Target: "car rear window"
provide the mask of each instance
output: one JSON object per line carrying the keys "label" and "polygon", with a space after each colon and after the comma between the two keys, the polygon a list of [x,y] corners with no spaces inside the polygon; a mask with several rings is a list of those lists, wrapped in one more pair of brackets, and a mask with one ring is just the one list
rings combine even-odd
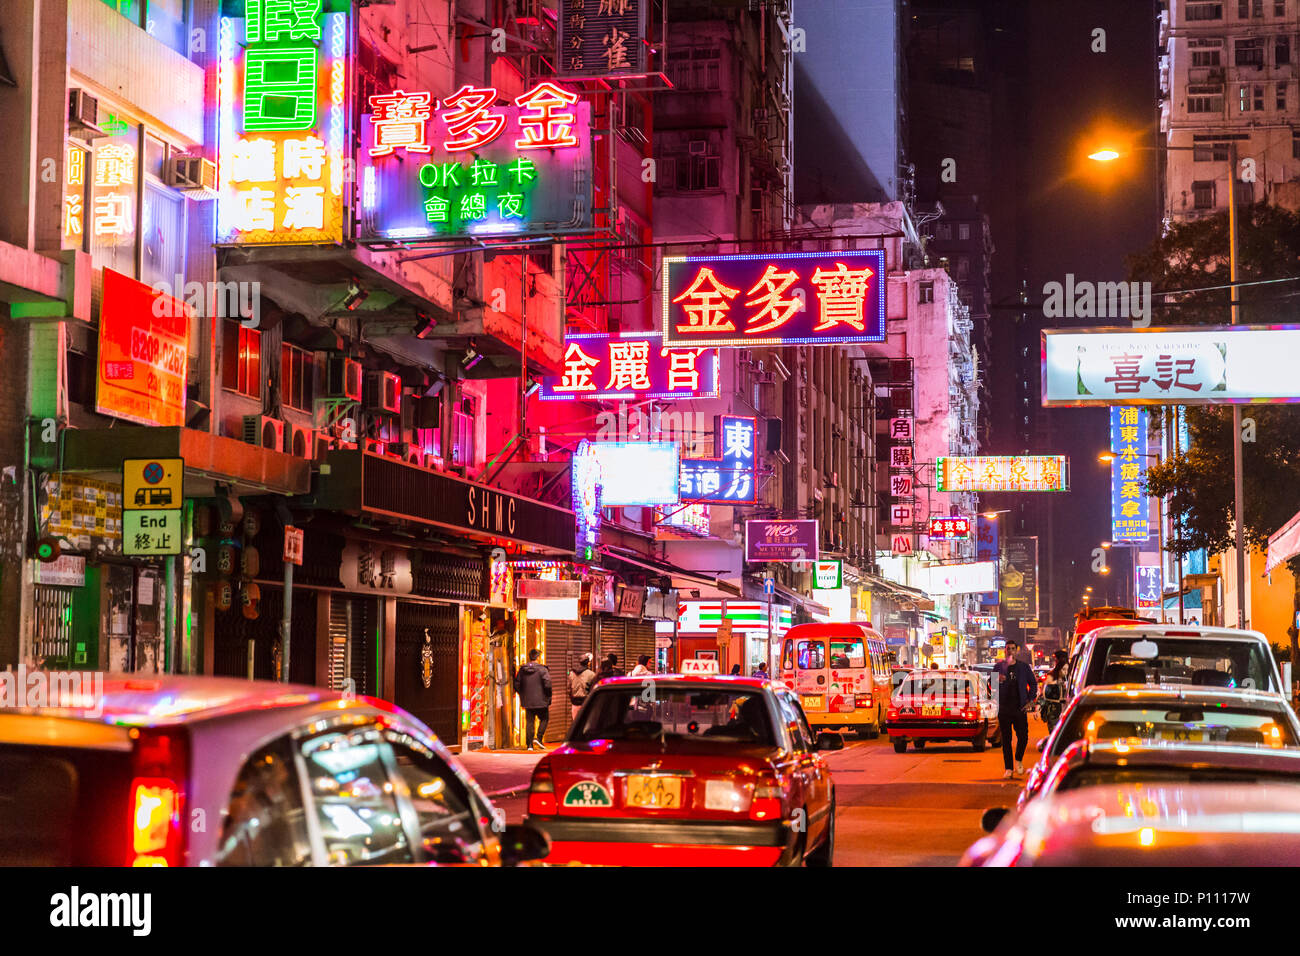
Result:
{"label": "car rear window", "polygon": [[900,695],[944,698],[976,696],[971,680],[964,676],[936,675],[914,675],[907,678],[900,686],[896,694]]}
{"label": "car rear window", "polygon": [[49,748],[0,745],[0,866],[122,866],[127,861],[128,842],[130,767],[129,753],[89,749]]}
{"label": "car rear window", "polygon": [[750,690],[673,688],[660,685],[650,697],[638,686],[625,688],[603,688],[596,690],[569,737],[571,741],[650,739],[694,739],[773,746],[774,738],[771,713],[764,693]]}
{"label": "car rear window", "polygon": [[1154,767],[1082,766],[1066,774],[1055,787],[1058,792],[1093,786],[1108,786],[1120,784],[1158,785],[1181,784],[1214,784],[1284,783],[1295,784],[1295,777],[1287,774],[1210,767],[1202,768]]}
{"label": "car rear window", "polygon": [[1248,744],[1271,747],[1295,747],[1297,742],[1290,724],[1280,712],[1260,709],[1161,705],[1157,707],[1110,705],[1102,707],[1089,707],[1081,704],[1059,730],[1052,744],[1052,757],[1058,756],[1072,743],[1080,739],[1101,740],[1138,738],[1142,740],[1208,743]]}
{"label": "car rear window", "polygon": [[[1084,685],[1149,684],[1183,684],[1197,686],[1270,690],[1280,691],[1274,680],[1272,663],[1266,658],[1264,649],[1257,642],[1167,637],[1158,634],[1098,638]],[[1140,657],[1132,652],[1137,644],[1155,644],[1157,652],[1154,657]]]}
{"label": "car rear window", "polygon": [[863,641],[859,639],[848,638],[844,639],[833,639],[829,640],[830,650],[830,668],[858,668],[867,666]]}

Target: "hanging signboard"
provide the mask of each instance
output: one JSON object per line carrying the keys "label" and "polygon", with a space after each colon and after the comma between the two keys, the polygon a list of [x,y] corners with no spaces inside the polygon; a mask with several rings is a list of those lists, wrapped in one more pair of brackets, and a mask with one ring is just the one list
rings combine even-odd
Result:
{"label": "hanging signboard", "polygon": [[735,346],[812,344],[825,345],[852,342],[882,342],[885,338],[885,255],[883,250],[859,250],[855,251],[673,257],[664,258],[662,321],[666,345],[726,345]]}
{"label": "hanging signboard", "polygon": [[185,396],[191,307],[174,298],[155,292],[151,287],[105,267],[99,321],[99,349],[96,367],[96,412],[142,424],[170,427],[184,426]]}
{"label": "hanging signboard", "polygon": [[1068,463],[1065,455],[1042,455],[1038,456],[963,456],[941,457],[937,459],[937,490],[942,493],[974,491],[979,492],[1017,491],[1030,492],[1068,491]]}
{"label": "hanging signboard", "polygon": [[626,78],[646,74],[648,47],[646,40],[648,0],[559,0],[556,25],[559,72],[565,77],[600,78]]}
{"label": "hanging signboard", "polygon": [[659,333],[638,333],[616,336],[593,333],[566,335],[563,374],[543,377],[540,398],[545,401],[624,398],[629,400],[710,398],[718,395],[718,349],[685,347],[665,348]]}
{"label": "hanging signboard", "polygon": [[749,562],[816,560],[818,556],[819,524],[818,520],[750,520],[745,523],[746,556],[745,560]]}
{"label": "hanging signboard", "polygon": [[1111,463],[1112,542],[1146,542],[1150,537],[1148,497],[1145,490],[1146,466],[1149,459],[1147,451],[1147,417],[1144,409],[1124,406],[1110,408],[1110,447],[1114,457]]}
{"label": "hanging signboard", "polygon": [[1036,620],[1038,616],[1037,566],[1038,562],[1038,538],[1033,536],[1007,538],[1003,555],[1000,579],[1000,599],[1004,618],[1008,620]]}
{"label": "hanging signboard", "polygon": [[970,536],[970,527],[971,521],[969,517],[947,515],[949,516],[930,516],[928,535],[932,540],[967,540]]}
{"label": "hanging signboard", "polygon": [[721,454],[713,458],[683,458],[680,464],[680,494],[682,500],[697,503],[728,504],[752,503],[756,501],[756,418],[744,416],[722,415],[716,421],[716,447],[721,448]]}

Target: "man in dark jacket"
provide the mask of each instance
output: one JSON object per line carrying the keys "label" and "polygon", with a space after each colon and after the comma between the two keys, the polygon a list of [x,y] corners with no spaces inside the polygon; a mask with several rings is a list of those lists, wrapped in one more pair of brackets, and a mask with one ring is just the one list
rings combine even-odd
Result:
{"label": "man in dark jacket", "polygon": [[1018,657],[1020,648],[1016,641],[1007,640],[1005,650],[1005,659],[997,664],[995,669],[999,676],[998,701],[999,711],[998,715],[1005,769],[1004,780],[1013,777],[1012,747],[1011,738],[1013,729],[1016,736],[1015,773],[1024,774],[1022,762],[1027,745],[1028,732],[1027,709],[1032,706],[1037,697],[1037,684],[1031,668]]}
{"label": "man in dark jacket", "polygon": [[546,751],[542,741],[549,721],[549,709],[552,699],[552,684],[548,668],[539,662],[540,653],[536,648],[528,652],[529,662],[519,669],[514,680],[514,687],[525,713],[525,748]]}
{"label": "man in dark jacket", "polygon": [[572,708],[572,718],[576,719],[577,713],[584,702],[596,680],[596,673],[591,669],[592,655],[588,653],[572,666],[571,672],[568,676],[570,701]]}

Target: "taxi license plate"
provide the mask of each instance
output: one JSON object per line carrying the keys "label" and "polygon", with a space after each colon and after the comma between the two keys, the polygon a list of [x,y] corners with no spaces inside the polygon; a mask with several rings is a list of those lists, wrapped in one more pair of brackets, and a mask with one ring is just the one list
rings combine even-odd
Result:
{"label": "taxi license plate", "polygon": [[806,711],[810,710],[819,711],[824,708],[823,696],[803,696],[802,701],[802,706]]}
{"label": "taxi license plate", "polygon": [[681,806],[682,778],[678,777],[643,775],[631,775],[627,777],[626,805],[634,807],[653,808],[677,808]]}
{"label": "taxi license plate", "polygon": [[924,706],[922,709],[922,716],[941,716],[943,711],[942,706]]}

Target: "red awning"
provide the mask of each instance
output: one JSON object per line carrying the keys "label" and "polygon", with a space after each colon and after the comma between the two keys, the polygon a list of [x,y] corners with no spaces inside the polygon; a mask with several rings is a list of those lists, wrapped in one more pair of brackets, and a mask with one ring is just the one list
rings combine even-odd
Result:
{"label": "red awning", "polygon": [[1297,513],[1280,529],[1269,537],[1266,555],[1265,574],[1270,573],[1276,567],[1288,559],[1300,553],[1300,513]]}

